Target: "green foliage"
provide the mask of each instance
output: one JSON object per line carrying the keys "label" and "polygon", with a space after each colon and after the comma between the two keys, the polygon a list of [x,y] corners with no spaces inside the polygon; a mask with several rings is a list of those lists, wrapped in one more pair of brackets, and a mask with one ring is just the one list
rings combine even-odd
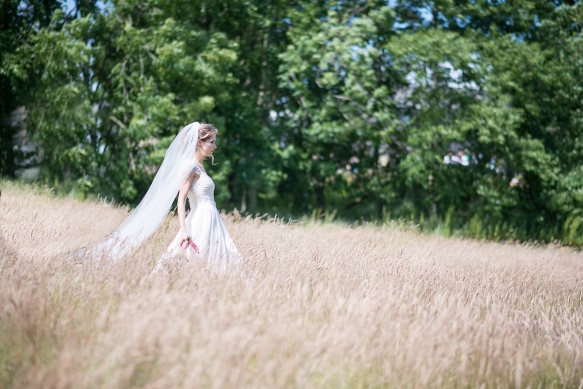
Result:
{"label": "green foliage", "polygon": [[[515,2],[465,1],[397,1],[390,7],[383,1],[208,1],[116,0],[99,9],[96,2],[79,2],[78,12],[66,15],[57,8],[49,22],[38,23],[25,38],[1,49],[1,78],[29,113],[28,125],[42,149],[42,180],[63,190],[102,194],[135,205],[145,192],[171,140],[182,126],[193,120],[211,121],[220,127],[218,163],[212,167],[219,203],[224,207],[289,215],[307,214],[328,219],[408,219],[424,230],[489,239],[556,240],[580,246],[583,199],[583,49],[582,45],[583,7],[579,2],[519,1]],[[11,19],[12,34],[22,34],[20,24]],[[1,166],[8,166],[10,158],[5,152]]]}
{"label": "green foliage", "polygon": [[[56,0],[1,0],[0,5],[0,69],[8,67],[6,63],[6,57],[12,54],[40,29],[47,26],[51,19],[52,12],[57,8],[60,3]],[[12,147],[12,139],[17,129],[7,123],[11,113],[21,104],[25,101],[16,86],[17,80],[0,70],[0,176],[14,176],[18,161],[24,157]]]}
{"label": "green foliage", "polygon": [[72,181],[78,189],[97,192],[125,201],[132,201],[147,188],[169,138],[192,118],[213,118],[220,123],[221,117],[213,117],[213,108],[229,99],[223,91],[236,82],[230,71],[236,58],[236,44],[229,41],[223,33],[191,30],[171,18],[160,19],[158,15],[151,15],[158,23],[141,23],[137,6],[123,1],[112,10],[67,21],[62,11],[55,12],[50,28],[39,31],[27,45],[23,45],[7,60],[12,74],[25,82],[30,80],[36,84],[27,107],[30,112],[30,124],[44,152],[44,180]]}

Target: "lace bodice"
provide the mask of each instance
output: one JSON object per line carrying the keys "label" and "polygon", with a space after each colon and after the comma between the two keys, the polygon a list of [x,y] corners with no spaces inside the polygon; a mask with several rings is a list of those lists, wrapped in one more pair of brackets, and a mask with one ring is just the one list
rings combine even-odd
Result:
{"label": "lace bodice", "polygon": [[191,186],[188,196],[189,201],[191,208],[195,208],[195,206],[204,203],[216,205],[214,199],[214,192],[215,186],[213,180],[201,169],[196,165],[193,167],[193,172],[197,174],[198,178]]}

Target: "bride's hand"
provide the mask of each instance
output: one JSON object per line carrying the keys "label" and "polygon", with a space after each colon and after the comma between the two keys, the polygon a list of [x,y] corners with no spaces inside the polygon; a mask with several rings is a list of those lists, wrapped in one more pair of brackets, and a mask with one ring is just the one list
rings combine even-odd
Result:
{"label": "bride's hand", "polygon": [[188,247],[188,237],[185,231],[181,229],[180,234],[180,248],[184,250],[185,249]]}
{"label": "bride's hand", "polygon": [[199,248],[196,245],[191,238],[185,234],[187,233],[181,232],[181,240],[180,247],[182,250],[186,250],[189,246],[198,254],[200,254]]}

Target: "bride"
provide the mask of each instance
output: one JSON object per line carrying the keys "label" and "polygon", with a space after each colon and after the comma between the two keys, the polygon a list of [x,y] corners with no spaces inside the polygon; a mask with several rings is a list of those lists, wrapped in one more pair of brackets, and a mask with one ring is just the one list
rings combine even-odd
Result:
{"label": "bride", "polygon": [[[165,158],[148,191],[140,203],[114,233],[92,247],[92,256],[97,259],[107,258],[116,261],[134,250],[156,231],[165,219],[178,191],[178,215],[180,226],[178,234],[158,262],[155,272],[161,267],[163,261],[182,254],[189,260],[204,260],[224,268],[242,263],[241,256],[222,222],[214,200],[214,183],[204,168],[203,163],[204,158],[213,158],[213,153],[216,148],[217,128],[211,124],[193,122],[180,131],[166,152]],[[186,216],[186,201],[188,197],[191,212]]]}

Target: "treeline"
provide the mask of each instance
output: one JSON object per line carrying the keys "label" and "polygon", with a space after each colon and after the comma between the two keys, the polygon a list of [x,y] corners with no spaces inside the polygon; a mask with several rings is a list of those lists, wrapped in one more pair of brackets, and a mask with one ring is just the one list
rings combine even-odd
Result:
{"label": "treeline", "polygon": [[[583,6],[578,1],[512,0],[363,1],[359,0],[118,0],[110,2],[76,0],[73,10],[54,0],[2,0],[0,20],[1,151],[0,170],[3,176],[13,176],[23,162],[40,160],[40,182],[82,195],[98,194],[134,205],[146,191],[170,141],[181,127],[193,120],[212,122],[220,128],[217,165],[210,167],[217,186],[217,200],[222,207],[284,215],[373,220],[403,219],[443,233],[498,239],[553,241],[583,245],[583,40]],[[26,129],[38,147],[36,159],[19,152],[12,139],[18,129],[7,120],[17,107],[26,107]]]}

